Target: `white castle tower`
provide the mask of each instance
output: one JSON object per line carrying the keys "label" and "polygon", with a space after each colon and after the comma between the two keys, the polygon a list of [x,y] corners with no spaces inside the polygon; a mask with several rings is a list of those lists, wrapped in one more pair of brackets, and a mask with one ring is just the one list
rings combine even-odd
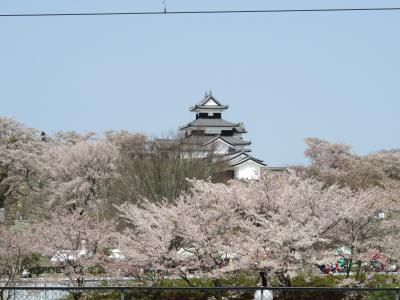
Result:
{"label": "white castle tower", "polygon": [[252,143],[249,141],[243,140],[242,135],[246,133],[243,123],[234,123],[227,121],[222,118],[222,112],[229,108],[214,97],[211,92],[205,94],[205,97],[198,103],[189,109],[196,114],[196,119],[193,121],[179,128],[183,135],[183,141],[187,144],[196,145],[196,151],[199,156],[205,156],[212,149],[214,155],[218,156],[227,163],[228,169],[225,174],[229,177],[239,179],[255,179],[259,178],[261,169],[266,167],[262,160],[256,158],[250,155],[251,150],[247,147]]}

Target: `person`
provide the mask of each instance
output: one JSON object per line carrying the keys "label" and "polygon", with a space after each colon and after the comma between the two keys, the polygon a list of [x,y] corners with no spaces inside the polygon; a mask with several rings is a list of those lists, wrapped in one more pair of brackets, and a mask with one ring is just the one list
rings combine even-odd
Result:
{"label": "person", "polygon": [[[273,300],[273,294],[271,290],[256,290],[255,294],[254,295],[254,300]],[[267,275],[268,271],[271,271],[268,269],[264,269],[260,271],[259,275],[259,279],[261,279],[261,286],[263,287],[267,287],[268,285]]]}
{"label": "person", "polygon": [[322,274],[323,272],[324,274],[325,266],[326,268],[325,264],[323,264],[319,266],[319,268]]}
{"label": "person", "polygon": [[326,266],[325,264],[324,273],[325,274],[329,274],[330,270],[330,268],[328,264]]}

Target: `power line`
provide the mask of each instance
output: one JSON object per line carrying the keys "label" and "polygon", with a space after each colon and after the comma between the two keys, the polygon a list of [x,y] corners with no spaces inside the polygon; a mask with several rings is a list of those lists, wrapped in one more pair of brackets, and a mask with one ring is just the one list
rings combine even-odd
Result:
{"label": "power line", "polygon": [[261,10],[213,10],[191,11],[147,11],[139,12],[141,11],[127,12],[90,12],[68,13],[27,13],[5,14],[0,14],[0,17],[52,17],[75,16],[112,16],[135,15],[178,15],[201,14],[250,14],[255,13],[259,14],[266,13],[299,13],[336,12],[356,12],[379,11],[400,11],[400,7],[375,7],[373,8],[343,8],[299,9],[283,9]]}

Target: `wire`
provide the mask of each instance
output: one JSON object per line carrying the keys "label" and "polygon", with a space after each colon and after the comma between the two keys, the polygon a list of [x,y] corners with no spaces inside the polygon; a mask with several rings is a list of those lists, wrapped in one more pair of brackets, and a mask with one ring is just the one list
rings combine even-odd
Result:
{"label": "wire", "polygon": [[132,12],[93,12],[71,13],[29,13],[7,14],[0,14],[0,17],[52,17],[75,16],[110,16],[133,15],[175,15],[198,14],[235,14],[266,13],[304,13],[311,12],[309,13],[322,12],[355,12],[378,11],[400,11],[400,7],[376,7],[374,8],[344,8],[310,9],[284,9],[262,10],[214,10],[192,11],[148,11],[138,12],[140,11]]}

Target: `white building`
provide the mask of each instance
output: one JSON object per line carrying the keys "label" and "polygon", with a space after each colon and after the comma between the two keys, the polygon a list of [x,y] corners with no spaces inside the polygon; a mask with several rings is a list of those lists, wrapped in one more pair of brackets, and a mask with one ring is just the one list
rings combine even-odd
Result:
{"label": "white building", "polygon": [[227,164],[226,176],[231,178],[242,179],[255,179],[259,178],[261,169],[266,167],[262,160],[256,158],[250,155],[251,150],[247,147],[252,143],[243,139],[242,135],[246,133],[243,123],[234,123],[227,121],[222,118],[222,112],[229,108],[221,103],[210,92],[197,104],[191,107],[189,110],[197,114],[195,120],[179,128],[183,134],[182,142],[186,145],[192,145],[186,149],[191,149],[191,152],[187,151],[182,157],[189,156],[204,157],[211,153]]}

